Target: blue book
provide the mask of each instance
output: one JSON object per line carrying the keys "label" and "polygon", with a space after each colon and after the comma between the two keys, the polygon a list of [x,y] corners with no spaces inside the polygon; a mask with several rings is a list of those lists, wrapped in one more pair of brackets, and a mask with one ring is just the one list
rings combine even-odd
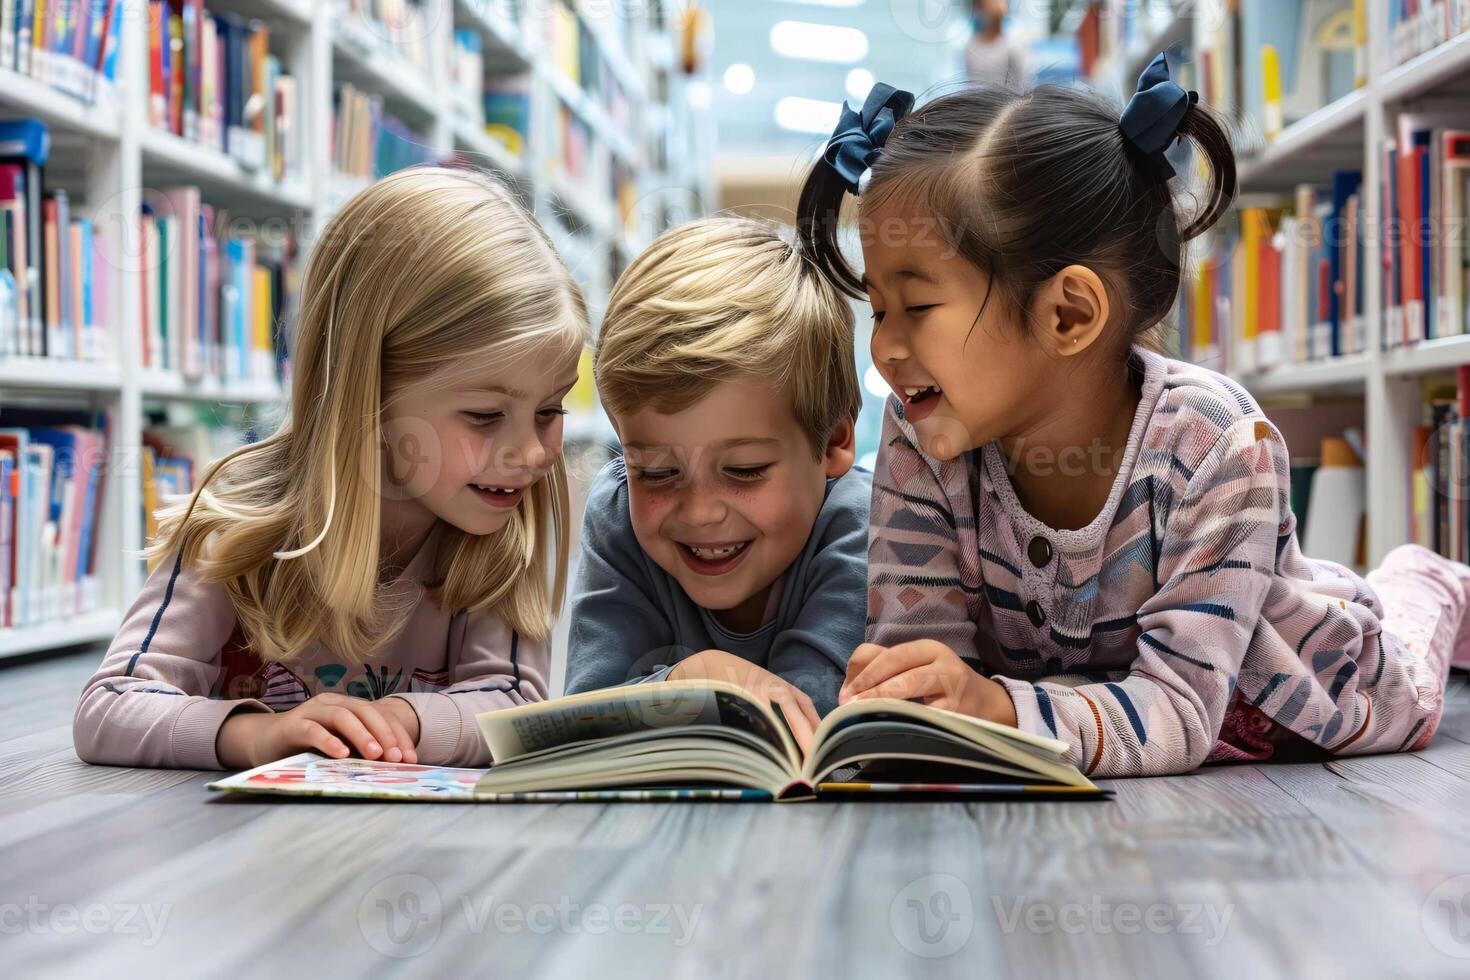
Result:
{"label": "blue book", "polygon": [[79,533],[78,555],[74,580],[80,586],[90,570],[90,559],[97,517],[96,512],[102,473],[102,459],[103,453],[99,452],[87,467],[85,497]]}
{"label": "blue book", "polygon": [[[1354,170],[1333,171],[1331,187],[1331,208],[1329,216],[1324,224],[1323,238],[1327,248],[1327,257],[1329,265],[1329,283],[1334,286],[1342,281],[1345,251],[1352,244],[1342,241],[1341,216],[1347,200],[1361,185],[1361,172]],[[1335,287],[1327,297],[1330,329],[1330,354],[1335,357],[1342,353],[1342,332],[1345,326],[1340,323],[1342,303]]]}
{"label": "blue book", "polygon": [[12,625],[9,609],[12,563],[12,554],[15,544],[13,531],[15,499],[12,487],[12,481],[16,466],[13,454],[7,450],[0,458],[0,625]]}
{"label": "blue book", "polygon": [[30,429],[30,439],[33,444],[50,445],[53,449],[52,472],[49,501],[48,520],[60,522],[65,503],[64,490],[66,481],[72,477],[76,450],[76,434],[63,429],[39,427]]}
{"label": "blue book", "polygon": [[88,69],[94,69],[98,67],[99,56],[102,52],[103,32],[108,25],[106,23],[108,0],[85,0],[88,4],[89,15],[88,22],[88,32],[83,56]]}
{"label": "blue book", "polygon": [[249,368],[248,323],[247,311],[250,297],[250,242],[240,239],[230,239],[225,242],[225,257],[227,272],[226,290],[228,298],[227,316],[221,330],[226,338],[226,360],[228,377],[235,379],[245,377]]}
{"label": "blue book", "polygon": [[95,260],[94,253],[94,232],[92,220],[85,218],[79,218],[75,222],[80,232],[80,254],[81,268],[75,271],[81,277],[81,292],[82,310],[77,312],[87,348],[77,352],[78,358],[89,358],[95,342],[96,313],[94,303]]}
{"label": "blue book", "polygon": [[[123,12],[113,9],[112,15],[108,20],[108,33],[105,43],[102,70],[104,77],[111,81],[116,81],[117,75],[117,64],[118,50],[120,46],[120,25],[123,19]],[[115,5],[124,0],[107,0],[108,4]]]}

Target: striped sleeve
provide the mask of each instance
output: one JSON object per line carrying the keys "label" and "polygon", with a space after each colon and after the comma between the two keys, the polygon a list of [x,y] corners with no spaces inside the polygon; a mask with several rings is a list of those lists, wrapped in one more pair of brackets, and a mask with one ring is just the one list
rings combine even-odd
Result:
{"label": "striped sleeve", "polygon": [[1020,728],[1069,742],[1069,760],[1091,776],[1114,777],[1188,772],[1204,762],[1214,744],[1273,578],[1276,544],[1289,481],[1289,464],[1282,439],[1268,421],[1247,417],[1225,430],[1194,470],[1168,514],[1157,561],[1158,591],[1139,609],[1136,658],[1127,672],[1104,682],[1081,683],[1078,677],[1060,677],[1035,683],[997,676],[1012,696]]}
{"label": "striped sleeve", "polygon": [[122,623],[102,663],[86,685],[74,717],[73,734],[76,752],[83,761],[99,764],[194,769],[221,769],[216,750],[217,731],[236,710],[268,711],[266,704],[252,698],[210,698],[221,671],[221,651],[234,629],[236,619],[233,605],[222,584],[203,581],[196,570],[184,568],[178,556],[153,570]]}
{"label": "striped sleeve", "polygon": [[937,462],[919,451],[913,428],[898,416],[896,398],[886,404],[880,448],[874,476],[869,528],[867,642],[888,647],[918,639],[939,640],[972,664],[978,660],[977,629],[983,598],[973,504],[969,499],[969,483],[963,459]]}

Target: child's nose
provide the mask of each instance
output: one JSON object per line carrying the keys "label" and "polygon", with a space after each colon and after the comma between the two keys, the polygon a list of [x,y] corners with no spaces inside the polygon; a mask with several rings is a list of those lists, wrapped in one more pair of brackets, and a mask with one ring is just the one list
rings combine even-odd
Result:
{"label": "child's nose", "polygon": [[718,495],[692,487],[685,492],[681,503],[680,516],[685,523],[695,526],[718,524],[725,519],[727,509]]}
{"label": "child's nose", "polygon": [[906,340],[901,331],[885,323],[883,328],[874,333],[870,347],[874,362],[878,364],[895,363],[907,360],[910,354]]}

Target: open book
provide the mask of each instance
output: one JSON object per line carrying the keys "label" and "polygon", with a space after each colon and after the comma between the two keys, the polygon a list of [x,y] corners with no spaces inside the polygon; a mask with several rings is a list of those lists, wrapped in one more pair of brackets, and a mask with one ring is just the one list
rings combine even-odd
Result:
{"label": "open book", "polygon": [[831,712],[819,726],[812,751],[804,759],[778,710],[735,685],[699,680],[642,684],[606,689],[482,714],[476,717],[495,764],[490,770],[452,769],[351,759],[333,760],[307,753],[212,783],[209,789],[311,795],[479,801],[558,801],[574,799],[760,799],[781,801],[866,795],[919,794],[1010,797],[1042,794],[1071,798],[1098,798],[1107,794],[1062,759],[1066,744],[990,722],[901,700],[875,699],[850,702]]}

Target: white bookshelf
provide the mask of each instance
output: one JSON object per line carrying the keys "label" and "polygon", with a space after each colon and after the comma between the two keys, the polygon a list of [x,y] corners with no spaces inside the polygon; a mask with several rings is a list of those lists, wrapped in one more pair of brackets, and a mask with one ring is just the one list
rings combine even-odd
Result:
{"label": "white bookshelf", "polygon": [[[1258,151],[1238,157],[1240,193],[1288,192],[1299,182],[1321,183],[1336,167],[1362,170],[1363,221],[1376,229],[1382,212],[1379,148],[1393,133],[1393,120],[1398,111],[1465,104],[1470,88],[1470,33],[1462,34],[1395,66],[1386,37],[1388,0],[1367,0],[1368,44],[1366,84],[1288,126]],[[1446,373],[1470,362],[1470,334],[1426,341],[1411,346],[1383,349],[1384,317],[1381,308],[1381,276],[1369,275],[1363,280],[1367,350],[1341,357],[1236,375],[1238,381],[1267,403],[1282,396],[1351,394],[1363,397],[1367,448],[1367,502],[1370,567],[1410,537],[1412,428],[1421,422],[1423,384],[1427,376]],[[1127,46],[1101,61],[1094,73],[1094,83],[1126,99],[1150,58],[1173,41],[1193,39],[1191,55],[1196,64],[1209,35],[1207,25],[1222,23],[1224,0],[1187,0],[1173,17],[1146,26],[1140,35],[1150,40]],[[1380,236],[1368,235],[1364,244],[1364,269],[1380,269],[1382,257]]]}
{"label": "white bookshelf", "polygon": [[[206,0],[207,11],[258,19],[271,27],[271,50],[297,80],[300,107],[295,132],[300,148],[298,173],[283,182],[148,124],[146,6],[145,0],[119,0],[124,3],[117,89],[92,106],[29,77],[0,68],[0,118],[38,117],[51,127],[53,147],[47,182],[67,189],[81,212],[117,231],[123,256],[138,255],[136,216],[146,189],[186,183],[199,186],[205,202],[254,219],[291,221],[305,249],[314,233],[364,181],[338,176],[330,161],[333,90],[342,81],[382,98],[385,109],[407,125],[442,159],[458,154],[508,177],[559,245],[570,245],[578,258],[568,263],[582,283],[595,319],[604,308],[615,254],[625,265],[663,226],[641,214],[625,222],[606,188],[575,182],[562,171],[547,134],[558,105],[566,105],[610,153],[635,173],[640,195],[682,185],[697,204],[677,216],[682,221],[706,209],[714,194],[709,174],[710,122],[694,125],[680,77],[668,56],[676,10],[668,1],[662,22],[656,5],[575,4],[629,100],[632,126],[616,126],[606,107],[557,68],[539,40],[543,11],[533,4],[519,21],[509,0],[426,0],[427,72],[417,71],[378,34],[338,18],[336,0]],[[0,629],[0,659],[108,640],[143,581],[140,458],[144,404],[183,414],[207,405],[264,407],[279,412],[288,393],[273,381],[226,382],[143,368],[137,329],[122,312],[139,308],[139,276],[116,276],[109,324],[113,355],[105,362],[73,362],[41,358],[0,358],[0,402],[107,410],[112,422],[97,554],[100,601],[95,611],[36,626]],[[481,38],[486,75],[527,75],[531,100],[531,135],[523,157],[515,157],[450,98],[450,55],[455,29],[473,29]],[[599,410],[568,417],[568,440],[601,443],[612,430]],[[668,121],[684,118],[689,136],[666,168],[653,165],[653,141],[669,133]],[[653,72],[666,70],[666,83],[655,87]],[[610,18],[629,17],[625,33]]]}

